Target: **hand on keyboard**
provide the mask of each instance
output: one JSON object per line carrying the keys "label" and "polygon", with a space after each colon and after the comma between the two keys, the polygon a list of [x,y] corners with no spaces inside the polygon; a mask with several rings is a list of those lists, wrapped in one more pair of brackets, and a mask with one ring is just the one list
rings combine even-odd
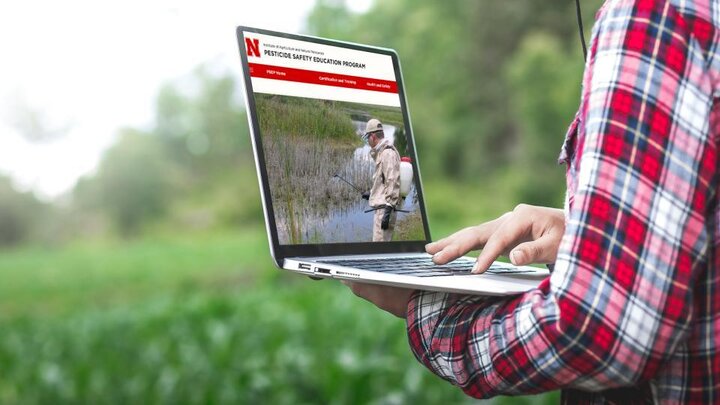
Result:
{"label": "hand on keyboard", "polygon": [[513,210],[494,220],[472,227],[466,228],[452,235],[426,246],[426,251],[433,256],[433,261],[437,264],[445,264],[473,250],[483,249],[477,260],[472,272],[479,273],[485,272],[500,255],[508,255],[514,265],[524,265],[532,263],[553,263],[556,259],[558,248],[565,229],[565,220],[563,210],[557,209],[520,204]]}

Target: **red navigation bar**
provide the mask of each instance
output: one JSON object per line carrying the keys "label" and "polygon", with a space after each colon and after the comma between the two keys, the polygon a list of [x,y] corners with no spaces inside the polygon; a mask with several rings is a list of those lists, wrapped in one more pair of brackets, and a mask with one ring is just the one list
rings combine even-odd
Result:
{"label": "red navigation bar", "polygon": [[250,73],[250,77],[272,79],[331,86],[391,93],[398,93],[397,84],[395,81],[391,81],[375,79],[308,70],[268,65],[253,63],[249,63]]}

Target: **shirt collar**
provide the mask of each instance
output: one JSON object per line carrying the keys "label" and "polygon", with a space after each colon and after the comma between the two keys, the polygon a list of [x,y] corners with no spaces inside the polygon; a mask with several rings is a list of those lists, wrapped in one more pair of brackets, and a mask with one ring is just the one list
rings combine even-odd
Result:
{"label": "shirt collar", "polygon": [[388,143],[387,139],[384,139],[378,143],[375,147],[374,149],[378,152],[380,151],[388,145]]}

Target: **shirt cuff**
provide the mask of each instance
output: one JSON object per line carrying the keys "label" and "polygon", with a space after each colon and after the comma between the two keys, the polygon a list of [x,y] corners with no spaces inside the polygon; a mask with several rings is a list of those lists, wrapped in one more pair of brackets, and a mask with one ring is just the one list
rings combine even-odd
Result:
{"label": "shirt cuff", "polygon": [[[461,364],[455,358],[458,353],[467,352],[451,345],[455,340],[454,332],[456,328],[462,328],[462,325],[477,319],[467,319],[473,314],[477,314],[476,310],[496,302],[503,297],[494,297],[421,291],[417,291],[412,294],[408,304],[407,315],[408,340],[411,349],[416,358],[432,372],[442,378],[458,386],[467,383],[467,377],[465,371],[456,367]],[[468,307],[474,309],[468,313]]]}
{"label": "shirt cuff", "polygon": [[409,299],[406,320],[407,324],[409,344],[413,353],[418,360],[436,374],[445,379],[451,381],[446,375],[435,368],[431,359],[431,346],[433,337],[437,324],[450,307],[460,298],[460,295],[447,293],[416,290]]}

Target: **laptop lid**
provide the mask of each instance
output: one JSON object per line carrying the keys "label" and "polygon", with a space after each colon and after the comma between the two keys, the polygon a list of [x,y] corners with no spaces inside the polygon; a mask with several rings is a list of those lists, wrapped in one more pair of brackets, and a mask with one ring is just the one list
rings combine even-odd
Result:
{"label": "laptop lid", "polygon": [[[430,237],[417,158],[398,57],[394,50],[240,26],[236,28],[243,70],[247,110],[267,229],[273,257],[280,268],[285,257],[422,252]],[[401,188],[406,195],[399,205],[391,242],[372,242],[374,211],[362,194],[370,191],[377,169],[369,146],[363,140],[367,124],[372,118],[381,121],[387,143],[393,145],[401,157]]]}

